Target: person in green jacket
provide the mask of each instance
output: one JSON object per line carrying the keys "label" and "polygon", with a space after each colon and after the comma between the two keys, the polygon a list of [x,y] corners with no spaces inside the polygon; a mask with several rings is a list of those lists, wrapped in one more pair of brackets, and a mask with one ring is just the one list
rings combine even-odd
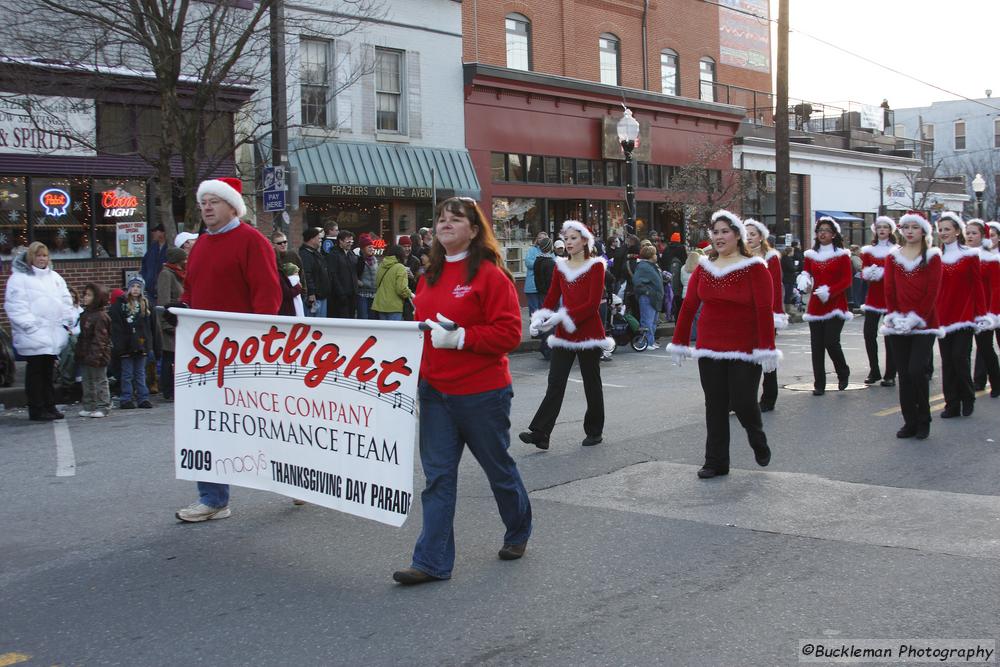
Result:
{"label": "person in green jacket", "polygon": [[378,319],[403,321],[403,302],[409,299],[414,295],[409,287],[409,277],[407,267],[403,264],[404,256],[403,249],[397,243],[387,246],[376,275],[376,287],[372,310],[378,314]]}
{"label": "person in green jacket", "polygon": [[645,327],[649,350],[655,350],[659,347],[655,342],[655,336],[658,314],[662,306],[664,295],[661,273],[656,263],[656,251],[654,246],[646,245],[641,248],[638,262],[634,271],[632,280],[635,292],[638,297],[641,324]]}

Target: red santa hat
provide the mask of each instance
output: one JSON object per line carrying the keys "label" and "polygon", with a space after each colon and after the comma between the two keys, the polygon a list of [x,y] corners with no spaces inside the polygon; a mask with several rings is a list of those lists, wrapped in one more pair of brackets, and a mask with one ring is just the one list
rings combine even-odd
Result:
{"label": "red santa hat", "polygon": [[748,218],[743,220],[744,225],[748,228],[752,226],[756,228],[764,240],[767,240],[770,235],[770,231],[764,223],[752,218]]}
{"label": "red santa hat", "polygon": [[838,222],[833,218],[829,216],[822,216],[814,223],[813,228],[813,235],[815,238],[816,229],[820,223],[825,223],[830,224],[838,235],[842,233],[841,228]]}
{"label": "red santa hat", "polygon": [[733,213],[727,210],[722,209],[715,212],[712,216],[711,220],[712,226],[719,220],[725,220],[729,225],[737,230],[744,244],[748,243],[747,236],[746,227],[743,221]]}
{"label": "red santa hat", "polygon": [[951,211],[946,211],[941,213],[938,219],[937,223],[940,224],[940,221],[946,219],[952,221],[964,236],[966,223],[959,214]]}
{"label": "red santa hat", "polygon": [[890,226],[891,233],[895,233],[897,229],[897,224],[891,217],[882,215],[884,216],[878,216],[875,221],[870,228],[874,236],[877,232],[876,231],[878,225],[883,224]]}
{"label": "red santa hat", "polygon": [[933,229],[929,221],[921,214],[915,211],[909,211],[899,219],[899,225],[914,223],[919,224],[923,229],[925,236],[929,242],[933,240]]}
{"label": "red santa hat", "polygon": [[587,242],[589,250],[594,250],[594,234],[582,223],[575,220],[565,220],[561,229],[561,234],[571,229],[577,231]]}
{"label": "red santa hat", "polygon": [[218,197],[222,199],[232,206],[236,211],[236,215],[241,218],[246,215],[246,206],[242,194],[242,183],[240,179],[225,177],[227,178],[210,179],[202,182],[199,186],[197,192],[197,198],[200,202],[204,196],[210,194]]}
{"label": "red santa hat", "polygon": [[398,239],[398,245],[402,246],[411,247],[412,242],[409,236],[403,235]]}

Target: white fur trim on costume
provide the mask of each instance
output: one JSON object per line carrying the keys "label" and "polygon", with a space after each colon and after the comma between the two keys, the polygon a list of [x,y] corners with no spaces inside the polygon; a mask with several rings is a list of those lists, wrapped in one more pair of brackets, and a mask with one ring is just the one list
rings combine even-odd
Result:
{"label": "white fur trim on costume", "polygon": [[884,268],[876,265],[870,265],[863,268],[861,274],[862,278],[870,282],[877,282],[882,280],[884,276]]}
{"label": "white fur trim on costume", "polygon": [[565,330],[569,333],[573,333],[576,331],[577,327],[572,319],[568,314],[566,307],[562,307],[555,313],[560,316],[560,322]]}
{"label": "white fur trim on costume", "polygon": [[571,269],[568,265],[569,260],[566,258],[556,258],[556,267],[563,275],[567,282],[573,282],[580,277],[585,274],[597,263],[606,264],[606,261],[603,257],[597,256],[588,259],[584,261],[583,265],[575,269]]}
{"label": "white fur trim on costume", "polygon": [[819,252],[811,248],[804,251],[803,256],[810,258],[818,262],[826,262],[839,256],[850,255],[850,251],[844,248],[833,248],[831,252]]}
{"label": "white fur trim on costume", "polygon": [[813,236],[815,239],[815,233],[816,229],[821,222],[826,223],[831,223],[835,230],[837,234],[842,234],[841,228],[838,222],[833,218],[829,216],[823,216],[814,222],[813,227]]}
{"label": "white fur trim on costume", "polygon": [[952,221],[959,229],[962,233],[964,235],[966,223],[959,214],[951,211],[945,211],[940,214],[938,218],[938,224],[942,220],[946,219]]}
{"label": "white fur trim on costume", "polygon": [[747,239],[746,226],[740,218],[728,210],[720,209],[713,214],[711,220],[712,225],[720,219],[724,219],[733,227],[737,229],[745,246],[748,243]]}
{"label": "white fur trim on costume", "polygon": [[748,227],[750,226],[754,226],[762,236],[764,240],[767,240],[770,235],[770,231],[765,224],[761,222],[751,218],[743,219],[743,224]]}
{"label": "white fur trim on costume", "polygon": [[567,349],[581,350],[582,349],[593,349],[597,348],[606,350],[610,350],[614,349],[615,345],[614,339],[609,337],[601,339],[589,339],[581,341],[571,341],[552,335],[547,338],[547,342],[548,346],[553,348],[557,347]]}
{"label": "white fur trim on costume", "polygon": [[999,234],[1000,232],[1000,222],[996,221],[990,221],[986,223],[987,228],[991,228],[997,230]]}
{"label": "white fur trim on costume", "polygon": [[977,325],[975,321],[961,321],[939,327],[945,336],[946,335],[959,330],[966,329],[976,329]]}
{"label": "white fur trim on costume", "polygon": [[767,262],[772,258],[776,257],[780,260],[781,256],[780,252],[773,248],[772,248],[764,255],[763,259]]}
{"label": "white fur trim on costume", "polygon": [[[950,265],[955,264],[968,257],[979,257],[979,249],[960,245],[957,242],[949,245],[941,255],[942,262]],[[951,249],[951,253],[946,251]]]}
{"label": "white fur trim on costume", "polygon": [[668,354],[686,357],[692,357],[694,352],[694,348],[688,346],[671,343],[666,346],[665,350]]}
{"label": "white fur trim on costume", "polygon": [[866,312],[870,312],[882,314],[886,313],[888,309],[874,307],[867,304],[861,304],[860,309]]}
{"label": "white fur trim on costume", "polygon": [[530,322],[535,325],[539,324],[543,322],[550,317],[556,312],[546,308],[542,308],[537,310],[531,315]]}
{"label": "white fur trim on costume", "polygon": [[565,220],[561,229],[561,233],[563,233],[570,229],[577,231],[587,241],[589,249],[593,250],[595,243],[593,234],[584,224],[579,221],[573,220]]}
{"label": "white fur trim on costume", "polygon": [[763,264],[766,268],[766,263],[761,257],[755,257],[745,258],[735,263],[720,268],[710,259],[706,256],[699,258],[699,266],[716,278],[721,278],[735,271],[750,267],[754,264]]}
{"label": "white fur trim on costume", "polygon": [[[900,248],[896,248],[890,255],[899,266],[907,272],[913,272],[921,263],[920,256],[912,260],[906,258],[902,256]],[[931,259],[936,256],[940,258],[942,254],[939,248],[930,248],[925,253],[924,262],[929,263]]]}
{"label": "white fur trim on costume", "polygon": [[197,190],[196,198],[200,202],[205,195],[210,194],[217,196],[225,201],[233,207],[236,211],[237,217],[241,218],[245,217],[247,212],[245,203],[241,193],[228,184],[221,180],[217,179],[210,179],[201,182]]}
{"label": "white fur trim on costume", "polygon": [[866,254],[878,259],[883,259],[892,253],[898,246],[893,243],[880,243],[873,246],[872,245],[864,246],[861,250],[861,254]]}
{"label": "white fur trim on costume", "polygon": [[780,361],[783,357],[782,351],[775,349],[755,349],[750,353],[738,351],[718,351],[705,348],[692,348],[690,356],[696,359],[701,358],[707,358],[719,360],[739,360],[759,364],[766,359]]}
{"label": "white fur trim on costume", "polygon": [[802,316],[804,321],[810,322],[813,321],[821,321],[835,318],[839,318],[850,322],[854,317],[853,313],[847,312],[840,309],[836,309],[824,315],[812,315],[807,313]]}
{"label": "white fur trim on costume", "polygon": [[1000,254],[996,253],[991,250],[984,248],[980,249],[980,260],[983,262],[1000,262]]}
{"label": "white fur trim on costume", "polygon": [[781,313],[773,313],[773,320],[775,329],[779,330],[787,328],[789,323],[789,318],[787,314]]}
{"label": "white fur trim on costume", "polygon": [[886,224],[890,226],[892,233],[895,233],[897,228],[896,223],[891,217],[887,216],[878,216],[875,221],[870,227],[873,235],[877,233],[877,226],[880,224]]}

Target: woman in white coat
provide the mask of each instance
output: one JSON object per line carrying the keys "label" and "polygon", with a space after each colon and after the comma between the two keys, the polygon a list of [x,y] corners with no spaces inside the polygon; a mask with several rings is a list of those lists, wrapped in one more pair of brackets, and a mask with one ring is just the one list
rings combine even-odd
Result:
{"label": "woman in white coat", "polygon": [[68,332],[75,323],[75,313],[71,296],[63,279],[51,268],[48,248],[42,242],[33,242],[24,254],[14,259],[5,294],[5,309],[11,323],[14,349],[27,360],[25,387],[29,408],[29,418],[34,421],[49,421],[65,417],[56,409],[53,379],[55,360],[68,342]]}

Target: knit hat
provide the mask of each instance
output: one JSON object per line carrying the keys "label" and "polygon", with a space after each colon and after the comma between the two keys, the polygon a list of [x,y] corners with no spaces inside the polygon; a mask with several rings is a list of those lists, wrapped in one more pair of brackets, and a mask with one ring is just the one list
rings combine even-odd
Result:
{"label": "knit hat", "polygon": [[126,291],[130,290],[131,286],[135,284],[139,285],[144,291],[145,287],[145,281],[141,275],[137,273],[130,277],[126,284]]}
{"label": "knit hat", "polygon": [[964,236],[965,230],[965,222],[958,213],[950,211],[946,211],[941,213],[937,221],[938,226],[941,220],[945,220],[946,219],[952,221],[959,229]]}
{"label": "knit hat", "polygon": [[574,220],[565,220],[561,229],[561,233],[564,233],[569,230],[576,230],[587,242],[589,250],[594,250],[594,237],[591,231],[581,222]]}
{"label": "knit hat", "polygon": [[553,246],[555,248],[561,248],[565,249],[565,244],[563,240],[562,239],[558,239],[554,241]]}
{"label": "knit hat", "polygon": [[177,234],[174,240],[174,244],[176,248],[181,248],[187,241],[191,240],[195,240],[198,238],[198,234],[196,234],[189,232],[182,232]]}
{"label": "knit hat", "polygon": [[214,195],[222,199],[231,205],[236,211],[236,215],[241,218],[246,215],[246,206],[242,196],[242,182],[238,178],[226,178],[212,179],[204,181],[199,185],[197,192],[197,198],[199,202],[208,194]]}
{"label": "knit hat", "polygon": [[403,234],[398,241],[398,245],[408,247],[412,247],[412,242],[409,236]]}
{"label": "knit hat", "polygon": [[757,229],[764,240],[766,240],[770,235],[770,231],[765,224],[752,218],[748,218],[743,220],[744,225],[748,227],[753,226]]}
{"label": "knit hat", "polygon": [[359,236],[358,241],[358,248],[364,248],[373,244],[373,242],[370,234],[364,233]]}
{"label": "knit hat", "polygon": [[551,253],[554,246],[553,242],[551,238],[545,237],[538,242],[538,246],[542,253]]}
{"label": "knit hat", "polygon": [[876,234],[877,226],[881,224],[885,224],[889,226],[891,230],[891,233],[895,233],[897,229],[897,224],[891,217],[882,215],[884,216],[878,216],[875,221],[870,227],[870,228],[874,236]]}
{"label": "knit hat", "polygon": [[912,223],[916,223],[921,226],[928,241],[933,241],[933,229],[929,221],[921,214],[915,211],[909,211],[899,219],[899,225]]}
{"label": "knit hat", "polygon": [[815,237],[817,227],[821,223],[825,223],[830,224],[838,235],[842,233],[841,228],[838,222],[833,218],[829,216],[821,216],[813,225],[813,236]]}
{"label": "knit hat", "polygon": [[724,220],[737,230],[745,245],[747,242],[746,226],[740,218],[730,211],[722,209],[713,214],[711,219],[712,227],[719,220]]}
{"label": "knit hat", "polygon": [[166,251],[166,262],[177,265],[183,263],[187,257],[187,253],[179,247],[168,247]]}
{"label": "knit hat", "polygon": [[673,232],[670,237],[669,241],[672,242],[680,242],[681,240],[681,236],[679,232]]}

